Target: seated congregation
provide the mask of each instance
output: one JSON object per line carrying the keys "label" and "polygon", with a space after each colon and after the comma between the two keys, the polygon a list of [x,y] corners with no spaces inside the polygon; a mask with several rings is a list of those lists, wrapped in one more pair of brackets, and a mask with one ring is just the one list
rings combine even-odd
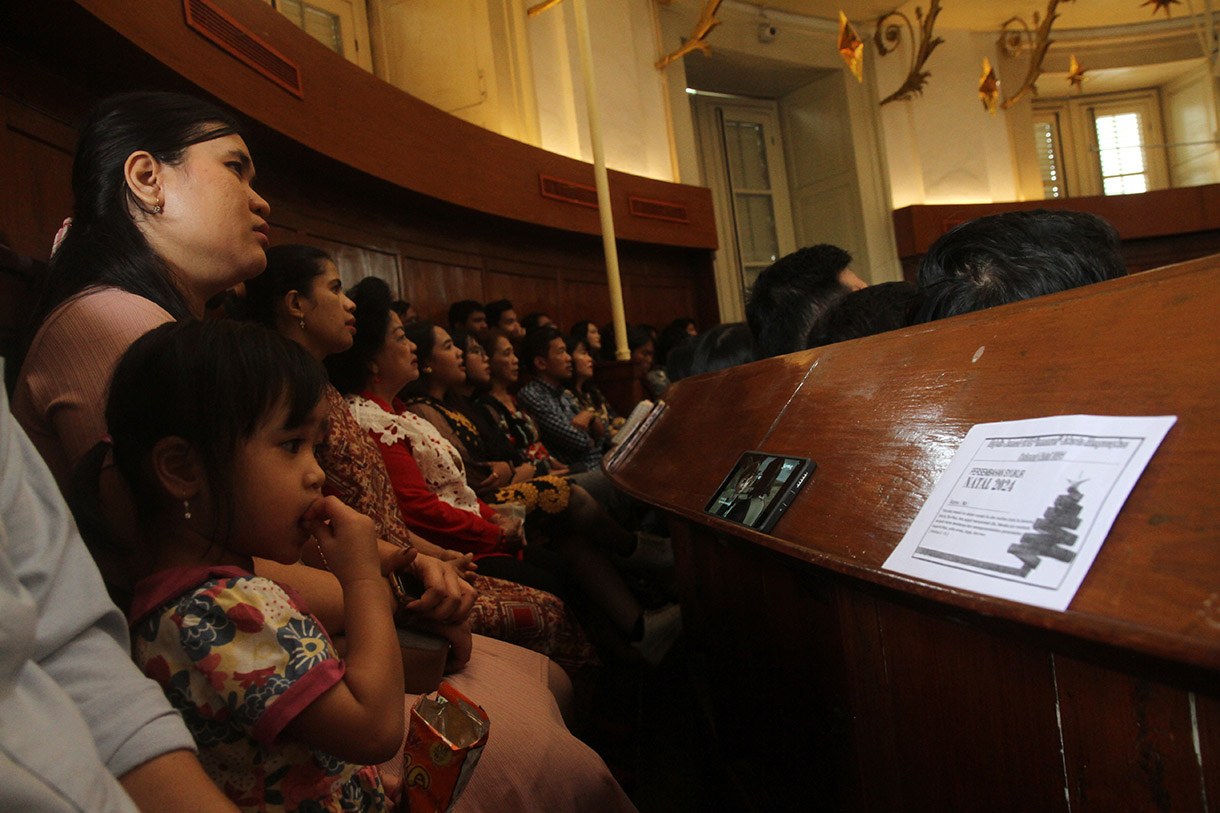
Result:
{"label": "seated congregation", "polygon": [[[19,358],[11,411],[32,445],[0,413],[4,552],[21,582],[0,599],[24,610],[22,678],[44,694],[22,714],[41,725],[53,724],[64,695],[81,711],[70,725],[86,731],[67,754],[33,755],[31,771],[82,803],[128,795],[148,809],[390,809],[413,775],[402,745],[417,696],[435,689],[435,672],[488,713],[493,732],[455,810],[633,810],[633,805],[600,755],[570,732],[580,715],[572,693],[595,685],[599,670],[656,667],[681,635],[683,619],[672,590],[673,555],[665,518],[609,481],[601,467],[625,420],[597,385],[597,362],[616,358],[612,327],[581,320],[565,331],[543,311],[520,317],[508,299],[455,302],[444,325],[424,319],[374,276],[345,291],[335,260],[316,247],[268,244],[268,203],[253,190],[254,162],[233,116],[209,103],[176,94],[138,93],[105,99],[82,128],[73,171],[74,210],[45,273]],[[936,241],[919,270],[919,282],[865,286],[844,250],[826,244],[799,250],[762,272],[749,295],[747,321],[698,331],[690,318],[626,329],[632,376],[649,399],[689,376],[1123,276],[1115,230],[1091,214],[1039,211],[996,215],[961,225]],[[40,792],[22,785],[0,795],[36,807]],[[68,619],[58,595],[80,595],[81,617]],[[63,496],[71,503],[88,555],[67,516]],[[207,313],[219,298],[227,314]]]}

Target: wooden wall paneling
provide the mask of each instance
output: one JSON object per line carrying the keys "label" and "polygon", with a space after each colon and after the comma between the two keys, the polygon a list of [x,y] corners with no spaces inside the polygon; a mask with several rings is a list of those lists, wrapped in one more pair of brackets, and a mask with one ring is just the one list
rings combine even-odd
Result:
{"label": "wooden wall paneling", "polygon": [[624,291],[624,303],[626,311],[631,315],[630,324],[649,324],[659,331],[675,318],[693,315],[696,311],[693,293],[684,281],[673,278],[648,278],[633,275],[625,278]]}
{"label": "wooden wall paneling", "polygon": [[552,311],[556,303],[560,301],[558,279],[554,269],[539,268],[533,274],[523,273],[505,273],[501,265],[488,268],[485,277],[486,302],[504,298],[509,299],[513,304],[518,317],[523,318],[532,311]]}
{"label": "wooden wall paneling", "polygon": [[1054,659],[1059,711],[1063,722],[1063,746],[1072,810],[1081,813],[1133,810],[1160,811],[1202,810],[1204,784],[1195,747],[1189,692],[1058,654]]}
{"label": "wooden wall paneling", "polygon": [[6,234],[14,251],[44,261],[49,258],[51,243],[63,220],[72,214],[71,165],[76,133],[71,127],[11,98],[0,97],[3,131],[0,135],[0,152],[4,157],[0,171],[0,189],[6,190],[0,197],[0,230]]}
{"label": "wooden wall paneling", "polygon": [[1193,694],[1195,731],[1198,741],[1203,790],[1207,800],[1206,811],[1210,813],[1220,812],[1220,693],[1212,690],[1207,692],[1200,691]]}
{"label": "wooden wall paneling", "polygon": [[711,699],[718,738],[732,769],[747,780],[758,809],[792,809],[815,798],[824,809],[839,809],[850,780],[850,748],[846,747],[848,710],[844,701],[844,679],[833,585],[813,572],[795,572],[768,552],[681,522],[682,528],[674,533],[685,570],[680,588],[684,609],[693,608],[683,624],[692,643],[696,642],[706,674],[699,676]]}
{"label": "wooden wall paneling", "polygon": [[577,321],[590,320],[600,328],[611,321],[611,311],[609,289],[603,274],[600,280],[587,272],[565,271],[561,274],[557,312],[554,316],[559,322],[563,330],[568,331]]}
{"label": "wooden wall paneling", "polygon": [[[898,775],[905,810],[987,810],[1003,800],[1010,810],[1067,811],[1050,655],[1046,652],[976,630],[963,624],[888,602],[878,602],[891,720],[887,723],[902,746],[898,761],[889,769]],[[859,737],[866,741],[871,732],[859,731]]]}
{"label": "wooden wall paneling", "polygon": [[848,733],[843,743],[845,752],[850,752],[852,761],[842,809],[885,812],[904,810],[901,772],[894,770],[902,758],[897,728],[890,723],[896,717],[893,707],[896,697],[889,690],[884,658],[885,652],[878,602],[872,593],[843,587],[837,591],[840,636],[846,685],[844,689],[848,712]]}
{"label": "wooden wall paneling", "polygon": [[482,301],[482,269],[431,262],[408,257],[403,261],[402,274],[403,298],[412,304],[421,317],[447,327],[448,305],[463,299]]}

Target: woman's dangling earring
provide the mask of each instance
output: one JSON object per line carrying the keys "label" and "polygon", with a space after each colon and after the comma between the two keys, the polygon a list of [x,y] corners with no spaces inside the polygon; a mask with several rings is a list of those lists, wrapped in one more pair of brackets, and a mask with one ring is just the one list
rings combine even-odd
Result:
{"label": "woman's dangling earring", "polygon": [[306,329],[306,325],[305,320],[303,314],[300,320],[300,327],[303,331],[304,330]]}
{"label": "woman's dangling earring", "polygon": [[184,519],[189,521],[191,519],[192,515],[190,510],[189,501],[188,499],[184,498],[183,503]]}

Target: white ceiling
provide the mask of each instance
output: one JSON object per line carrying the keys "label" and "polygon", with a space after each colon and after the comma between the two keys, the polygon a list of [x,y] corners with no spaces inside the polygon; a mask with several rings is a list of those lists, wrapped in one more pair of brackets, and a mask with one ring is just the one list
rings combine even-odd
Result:
{"label": "white ceiling", "polygon": [[[1031,25],[1034,10],[1043,16],[1047,8],[1047,0],[941,0],[941,12],[937,19],[937,28],[952,28],[976,30],[998,30],[1003,22],[1014,16],[1021,16]],[[1164,10],[1152,15],[1153,6],[1143,4],[1146,0],[1063,0],[1058,7],[1059,18],[1055,23],[1055,29],[1104,27],[1167,20]],[[840,8],[854,22],[873,22],[881,15],[904,5],[894,0],[769,0],[765,3],[755,2],[746,5],[837,21]],[[1182,0],[1171,8],[1173,18],[1189,17],[1188,0]],[[931,0],[916,0],[915,4],[926,11]],[[1204,7],[1203,0],[1194,3],[1200,12]]]}

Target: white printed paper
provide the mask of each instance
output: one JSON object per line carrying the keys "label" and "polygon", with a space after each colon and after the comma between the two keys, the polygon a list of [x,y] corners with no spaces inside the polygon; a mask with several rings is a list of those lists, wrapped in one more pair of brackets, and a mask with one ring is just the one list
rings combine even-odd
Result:
{"label": "white printed paper", "polygon": [[1060,611],[1065,610],[1085,577],[1129,493],[1177,417],[1116,417],[1073,415],[975,425],[969,431],[951,463],[898,546],[883,565],[885,569],[956,588]]}

